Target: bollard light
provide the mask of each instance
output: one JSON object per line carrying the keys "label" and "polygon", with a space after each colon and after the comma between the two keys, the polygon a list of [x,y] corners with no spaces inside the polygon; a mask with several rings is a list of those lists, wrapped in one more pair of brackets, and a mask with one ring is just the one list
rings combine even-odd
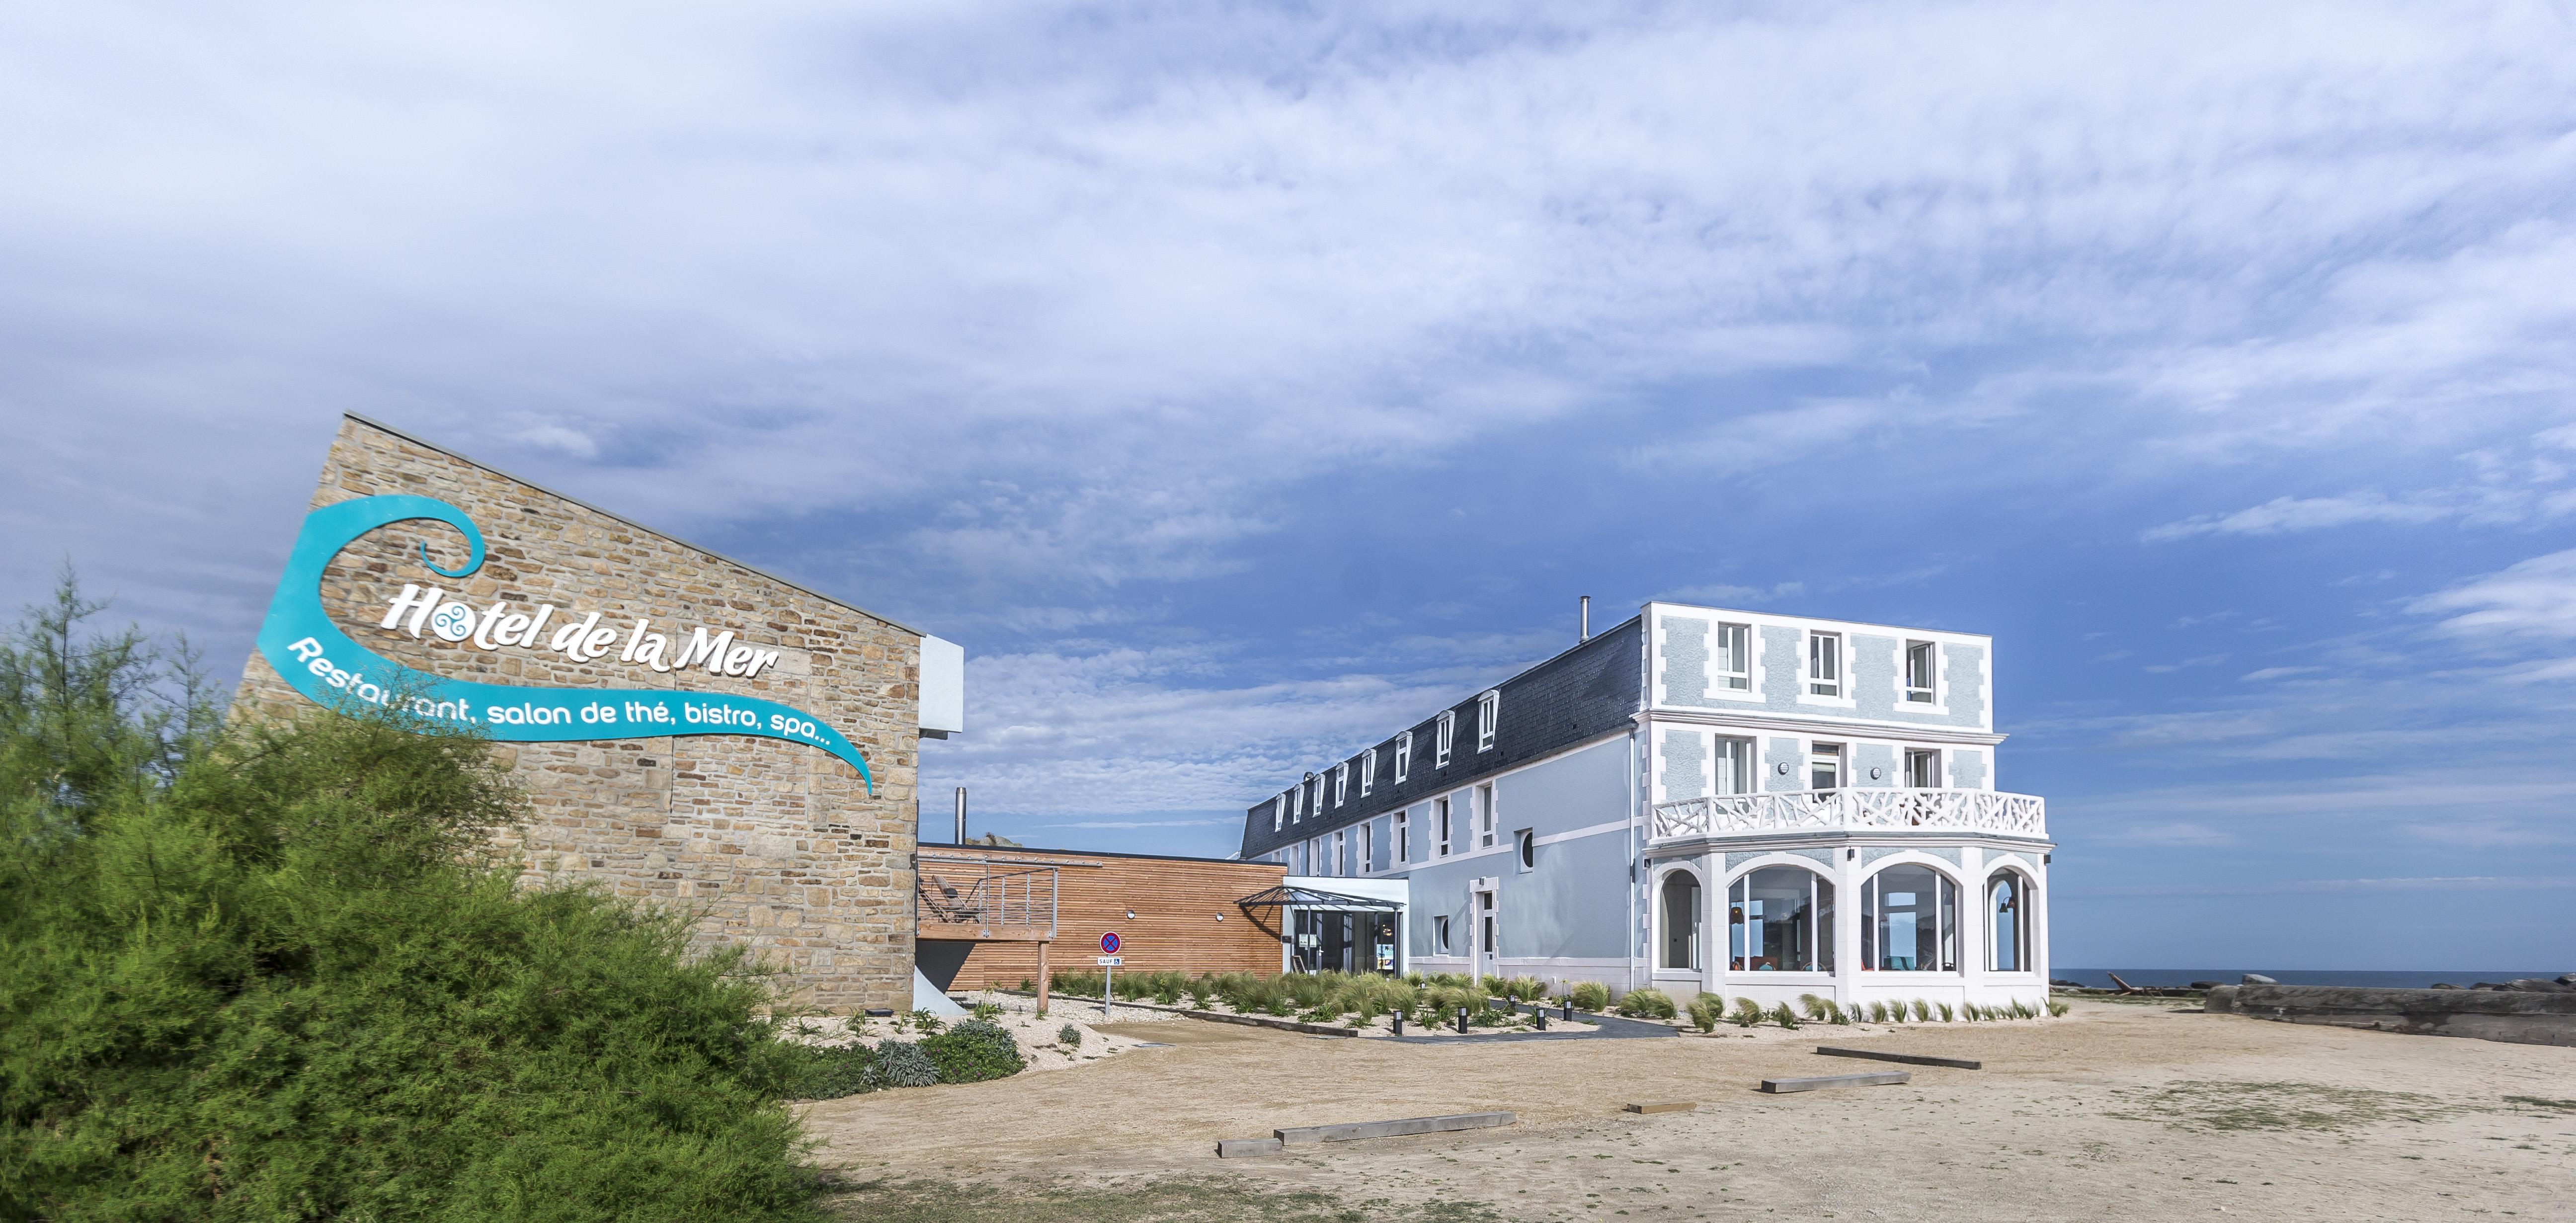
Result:
{"label": "bollard light", "polygon": [[1457,1011],[1457,1029],[1460,1034],[1467,1034],[1469,1029],[1469,1010],[1463,1007]]}
{"label": "bollard light", "polygon": [[1399,1037],[1403,1036],[1404,1012],[1400,1009],[1391,1011],[1392,1035]]}

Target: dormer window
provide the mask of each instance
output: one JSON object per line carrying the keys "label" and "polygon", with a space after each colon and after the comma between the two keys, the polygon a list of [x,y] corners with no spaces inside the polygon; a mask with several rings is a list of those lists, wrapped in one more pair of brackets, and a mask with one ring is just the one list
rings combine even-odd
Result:
{"label": "dormer window", "polygon": [[1372,793],[1376,770],[1376,752],[1373,747],[1360,758],[1360,793],[1365,798]]}
{"label": "dormer window", "polygon": [[1454,740],[1454,711],[1443,711],[1436,720],[1435,733],[1435,767],[1444,768],[1449,764]]}
{"label": "dormer window", "polygon": [[1399,734],[1396,741],[1394,764],[1395,770],[1394,779],[1398,784],[1407,780],[1412,753],[1413,734],[1409,730]]}
{"label": "dormer window", "polygon": [[1273,824],[1274,833],[1284,827],[1288,797],[1284,794],[1274,799]]}
{"label": "dormer window", "polygon": [[1286,798],[1288,804],[1291,822],[1301,822],[1304,811],[1305,788],[1302,782],[1287,793]]}
{"label": "dormer window", "polygon": [[1345,762],[1336,767],[1334,776],[1333,803],[1336,808],[1346,803],[1350,771],[1349,763]]}
{"label": "dormer window", "polygon": [[1936,704],[1938,649],[1936,643],[1925,641],[1907,642],[1905,656],[1905,700],[1910,703]]}
{"label": "dormer window", "polygon": [[1477,714],[1478,751],[1482,752],[1490,749],[1495,745],[1498,727],[1499,690],[1491,690],[1478,697]]}
{"label": "dormer window", "polygon": [[1839,697],[1843,695],[1842,637],[1837,633],[1810,633],[1808,637],[1808,686],[1810,696]]}

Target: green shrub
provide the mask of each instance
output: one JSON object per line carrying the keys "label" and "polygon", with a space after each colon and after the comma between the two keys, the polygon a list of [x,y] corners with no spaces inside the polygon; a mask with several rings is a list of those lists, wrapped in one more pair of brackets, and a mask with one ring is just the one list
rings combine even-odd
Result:
{"label": "green shrub", "polygon": [[2010,1012],[2014,1018],[2020,1019],[2036,1018],[2038,1014],[2036,1010],[2020,1000],[2016,999],[2011,1002],[2009,1008]]}
{"label": "green shrub", "polygon": [[496,833],[525,819],[521,796],[484,741],[393,716],[309,710],[295,723],[221,727],[140,637],[88,635],[80,622],[92,610],[67,583],[58,601],[0,644],[0,1082],[0,1220],[612,1218],[659,1223],[809,1219],[816,1188],[787,1099],[806,1086],[811,1057],[762,1017],[777,1000],[766,971],[738,950],[698,948],[687,914],[632,905],[597,887],[521,887],[522,864],[490,849]]}
{"label": "green shrub", "polygon": [[876,1061],[873,1051],[861,1043],[844,1046],[801,1046],[804,1064],[799,1074],[793,1096],[807,1100],[831,1100],[876,1089]]}
{"label": "green shrub", "polygon": [[1712,1032],[1717,1024],[1724,1017],[1727,1007],[1726,999],[1720,995],[1702,991],[1688,1004],[1687,1013],[1694,1026],[1702,1033]]}
{"label": "green shrub", "polygon": [[1826,1018],[1827,1001],[1817,995],[1810,993],[1800,995],[1799,1002],[1805,1018],[1810,1020],[1821,1021]]}
{"label": "green shrub", "polygon": [[1035,993],[1036,985],[1032,978],[1024,977],[1019,984],[1018,988],[1021,993]]}
{"label": "green shrub", "polygon": [[939,1081],[953,1083],[979,1082],[1017,1075],[1026,1062],[1009,1031],[979,1018],[957,1022],[948,1032],[925,1039],[920,1046],[936,1070]]}
{"label": "green shrub", "polygon": [[1919,998],[1912,1001],[1912,1007],[1915,1019],[1919,1022],[1930,1023],[1933,1018],[1933,1009],[1928,1001]]}
{"label": "green shrub", "polygon": [[1608,1008],[1610,997],[1608,987],[1603,983],[1595,981],[1582,981],[1574,984],[1567,993],[1576,1010],[1597,1013]]}
{"label": "green shrub", "polygon": [[999,1016],[1003,1009],[999,1004],[988,1000],[982,1000],[975,1003],[970,1009],[972,1017],[979,1020],[989,1021]]}
{"label": "green shrub", "polygon": [[1752,1027],[1762,1022],[1765,1017],[1765,1010],[1750,997],[1739,997],[1734,1004],[1734,1009],[1728,1018],[1730,1022],[1740,1027]]}
{"label": "green shrub", "polygon": [[2061,1000],[2051,999],[2046,1002],[2046,1013],[2052,1017],[2062,1017],[2071,1009],[2070,1004]]}
{"label": "green shrub", "polygon": [[1942,1022],[1947,1023],[1954,1021],[1954,1013],[1952,1005],[1946,1002],[1937,1003],[1937,1008]]}
{"label": "green shrub", "polygon": [[1075,1025],[1068,1023],[1059,1030],[1057,1042],[1069,1049],[1079,1049],[1083,1039],[1083,1030]]}
{"label": "green shrub", "polygon": [[1788,1004],[1784,1002],[1776,1005],[1770,1017],[1784,1029],[1795,1030],[1801,1026],[1798,1017]]}
{"label": "green shrub", "polygon": [[938,1081],[937,1067],[919,1044],[889,1039],[880,1040],[874,1051],[877,1084],[882,1087],[927,1087]]}
{"label": "green shrub", "polygon": [[909,1013],[908,1022],[912,1028],[925,1035],[936,1034],[942,1030],[943,1023],[939,1016],[925,1008],[917,1008]]}
{"label": "green shrub", "polygon": [[1854,1022],[1855,1016],[1845,1010],[1839,1003],[1828,999],[1827,1004],[1828,1019],[1831,1023],[1839,1025],[1846,1025]]}
{"label": "green shrub", "polygon": [[1901,1009],[1892,1012],[1884,1001],[1872,1001],[1869,1005],[1872,1022],[1889,1023],[1903,1023],[1903,1013]]}
{"label": "green shrub", "polygon": [[1623,994],[1619,1000],[1618,1007],[1620,1013],[1631,1017],[1668,1020],[1674,1018],[1677,1012],[1674,1000],[1660,989],[1652,987],[1642,987]]}

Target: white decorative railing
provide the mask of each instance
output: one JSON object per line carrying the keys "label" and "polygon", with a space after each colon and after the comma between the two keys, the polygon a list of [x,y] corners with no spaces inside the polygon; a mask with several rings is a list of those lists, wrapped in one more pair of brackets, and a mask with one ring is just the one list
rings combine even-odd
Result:
{"label": "white decorative railing", "polygon": [[2036,837],[2045,836],[2045,801],[2037,796],[1976,789],[1841,788],[1828,790],[1722,795],[1669,802],[1653,807],[1649,841],[1799,831],[1942,829]]}

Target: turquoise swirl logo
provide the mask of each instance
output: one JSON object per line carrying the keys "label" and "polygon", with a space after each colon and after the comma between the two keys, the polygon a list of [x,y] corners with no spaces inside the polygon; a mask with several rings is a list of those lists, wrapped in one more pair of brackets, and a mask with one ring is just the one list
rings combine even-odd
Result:
{"label": "turquoise swirl logo", "polygon": [[[814,746],[854,766],[873,796],[873,778],[862,754],[841,733],[820,719],[775,701],[721,693],[660,690],[543,688],[454,680],[410,668],[374,653],[339,630],[324,611],[319,592],[325,568],[344,547],[382,526],[413,520],[439,521],[461,533],[468,546],[468,562],[457,571],[442,570],[430,562],[425,540],[421,545],[422,564],[443,578],[463,578],[479,570],[487,554],[481,531],[466,513],[445,501],[413,495],[380,495],[351,500],[311,512],[304,521],[256,643],[263,657],[290,686],[315,703],[338,706],[356,703],[403,710],[422,719],[476,730],[495,740],[519,742],[577,741],[716,734],[772,738]],[[451,622],[433,625],[438,637],[454,642],[473,628]],[[737,652],[733,674],[756,673],[759,663],[747,648]],[[437,612],[451,616],[473,610],[446,603]]]}

